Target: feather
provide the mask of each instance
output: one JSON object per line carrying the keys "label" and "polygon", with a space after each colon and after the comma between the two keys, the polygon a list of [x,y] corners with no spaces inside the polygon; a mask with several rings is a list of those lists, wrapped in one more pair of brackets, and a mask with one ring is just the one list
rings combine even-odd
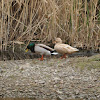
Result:
{"label": "feather", "polygon": [[61,39],[59,38],[57,38],[55,42],[57,43],[55,44],[54,48],[58,53],[65,54],[69,54],[79,51],[78,49],[71,46],[67,44],[63,44]]}
{"label": "feather", "polygon": [[43,44],[36,44],[36,45],[41,47],[45,49],[50,51],[54,51],[54,49],[50,47]]}

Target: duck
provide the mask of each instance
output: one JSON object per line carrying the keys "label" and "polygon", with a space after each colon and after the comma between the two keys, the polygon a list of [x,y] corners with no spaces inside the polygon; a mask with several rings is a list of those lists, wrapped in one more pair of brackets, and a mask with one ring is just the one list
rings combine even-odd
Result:
{"label": "duck", "polygon": [[42,61],[45,59],[43,58],[45,54],[47,56],[53,55],[57,55],[59,53],[55,52],[55,50],[54,49],[46,45],[42,44],[36,44],[32,42],[31,44],[30,42],[25,51],[26,52],[30,51],[29,50],[33,53],[36,53],[41,55],[41,59],[40,57],[39,60]]}
{"label": "duck", "polygon": [[58,53],[62,54],[62,55],[61,59],[66,58],[67,53],[68,54],[71,54],[75,52],[80,51],[78,49],[71,46],[67,44],[62,43],[62,42],[61,38],[55,38],[55,43],[54,41],[55,45],[54,48]]}

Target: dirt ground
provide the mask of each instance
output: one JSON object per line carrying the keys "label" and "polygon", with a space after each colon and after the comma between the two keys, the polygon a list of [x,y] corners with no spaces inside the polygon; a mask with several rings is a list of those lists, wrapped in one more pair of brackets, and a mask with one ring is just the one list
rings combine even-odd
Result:
{"label": "dirt ground", "polygon": [[29,98],[32,100],[67,100],[71,99],[76,100],[100,100],[100,54],[89,57],[70,57],[66,59],[61,59],[56,57],[46,58],[46,56],[44,61],[39,61],[38,58],[22,60],[16,60],[0,61],[0,98]]}

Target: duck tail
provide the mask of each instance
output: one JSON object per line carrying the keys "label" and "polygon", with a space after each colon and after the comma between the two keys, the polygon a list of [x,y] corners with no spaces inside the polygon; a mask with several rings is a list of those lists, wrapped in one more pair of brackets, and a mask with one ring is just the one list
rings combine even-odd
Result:
{"label": "duck tail", "polygon": [[58,52],[54,51],[51,51],[51,55],[58,55]]}
{"label": "duck tail", "polygon": [[75,48],[75,51],[79,51],[79,49]]}

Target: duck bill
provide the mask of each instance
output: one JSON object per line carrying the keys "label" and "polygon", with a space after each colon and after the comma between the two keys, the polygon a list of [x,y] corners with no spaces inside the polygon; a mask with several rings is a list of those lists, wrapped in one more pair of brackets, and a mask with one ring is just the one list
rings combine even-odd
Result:
{"label": "duck bill", "polygon": [[26,49],[25,52],[28,52],[29,49]]}

